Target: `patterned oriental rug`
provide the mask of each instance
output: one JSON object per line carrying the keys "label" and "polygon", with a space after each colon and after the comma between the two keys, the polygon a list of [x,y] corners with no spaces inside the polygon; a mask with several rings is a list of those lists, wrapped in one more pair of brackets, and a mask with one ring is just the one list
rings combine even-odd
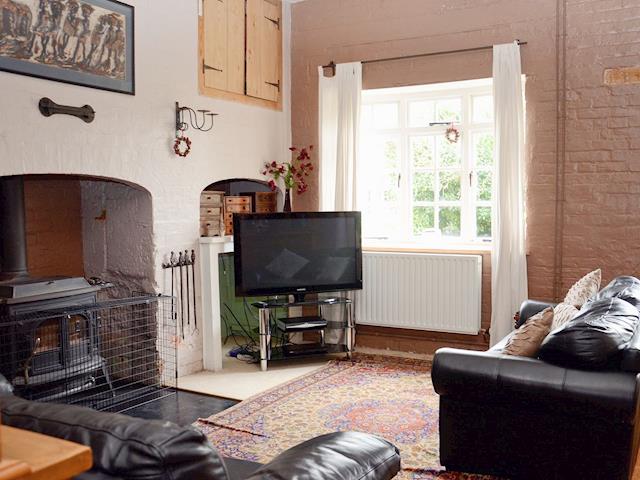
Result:
{"label": "patterned oriental rug", "polygon": [[363,355],[358,355],[354,361],[335,360],[313,372],[244,401],[216,415],[197,421],[194,425],[203,431],[223,456],[265,463],[281,452],[314,436],[335,431],[354,430],[378,435],[392,442],[400,449],[403,469],[396,479],[481,480],[493,477],[452,472],[444,472],[438,461],[438,397],[432,387],[429,362],[421,360]]}

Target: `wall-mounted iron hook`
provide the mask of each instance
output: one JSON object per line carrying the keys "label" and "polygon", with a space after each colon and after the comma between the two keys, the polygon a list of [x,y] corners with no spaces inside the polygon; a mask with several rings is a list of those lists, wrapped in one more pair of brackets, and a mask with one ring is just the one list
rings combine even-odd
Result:
{"label": "wall-mounted iron hook", "polygon": [[75,116],[81,119],[87,123],[91,123],[95,117],[95,111],[91,106],[87,105],[80,107],[76,107],[57,104],[47,97],[42,97],[39,102],[39,110],[43,116],[48,117],[57,114],[63,114]]}

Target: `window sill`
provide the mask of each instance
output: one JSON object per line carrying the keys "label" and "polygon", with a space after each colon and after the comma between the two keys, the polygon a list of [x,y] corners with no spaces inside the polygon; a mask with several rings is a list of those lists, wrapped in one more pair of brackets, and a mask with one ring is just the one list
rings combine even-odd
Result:
{"label": "window sill", "polygon": [[492,244],[488,243],[474,244],[476,243],[440,244],[428,244],[400,243],[384,242],[386,243],[363,242],[363,251],[368,252],[382,252],[417,253],[461,254],[490,254],[492,250]]}

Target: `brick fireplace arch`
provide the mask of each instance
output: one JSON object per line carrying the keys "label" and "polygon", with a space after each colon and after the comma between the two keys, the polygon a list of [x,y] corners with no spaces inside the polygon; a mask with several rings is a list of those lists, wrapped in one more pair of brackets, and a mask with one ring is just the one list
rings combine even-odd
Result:
{"label": "brick fireplace arch", "polygon": [[24,211],[27,269],[32,277],[47,277],[54,276],[98,278],[115,285],[104,293],[111,297],[129,296],[133,292],[154,292],[154,247],[152,197],[150,192],[143,187],[120,179],[81,175],[37,174],[10,178],[22,178],[24,193]]}

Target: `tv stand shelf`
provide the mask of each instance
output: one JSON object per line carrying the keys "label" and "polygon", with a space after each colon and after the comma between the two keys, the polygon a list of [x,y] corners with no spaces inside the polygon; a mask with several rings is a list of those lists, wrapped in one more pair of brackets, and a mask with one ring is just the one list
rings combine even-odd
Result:
{"label": "tv stand shelf", "polygon": [[[344,297],[325,298],[314,300],[299,300],[289,301],[288,298],[277,298],[252,304],[259,312],[260,362],[262,371],[267,371],[269,361],[306,357],[336,353],[346,353],[350,359],[353,349],[355,334],[355,323],[352,311],[352,300]],[[278,311],[285,310],[288,314],[288,309],[294,307],[315,307],[317,311],[316,315],[304,317],[293,317],[294,321],[304,321],[305,317],[311,322],[326,318],[322,312],[330,307],[343,309],[342,313],[344,321],[327,320],[326,325],[303,328],[292,328],[285,331],[277,326],[278,320],[282,321],[282,317],[278,317]],[[320,332],[320,343],[302,343],[294,344],[289,342],[279,346],[272,346],[273,334],[278,333],[285,337],[292,333],[300,334],[306,332]],[[325,343],[325,330],[342,330],[344,334],[344,342],[338,343]]]}

